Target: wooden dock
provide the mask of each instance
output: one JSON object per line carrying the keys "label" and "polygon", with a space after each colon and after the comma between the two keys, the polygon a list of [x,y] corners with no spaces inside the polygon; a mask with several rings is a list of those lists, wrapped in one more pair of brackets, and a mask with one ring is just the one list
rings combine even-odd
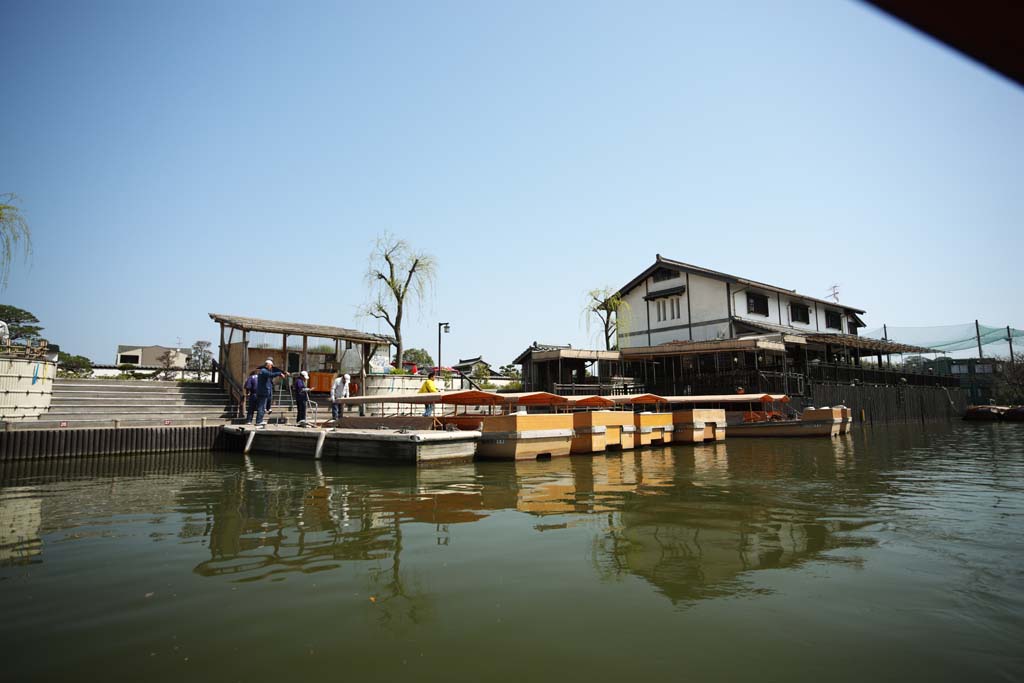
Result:
{"label": "wooden dock", "polygon": [[470,462],[474,459],[481,433],[477,431],[452,431],[393,429],[320,429],[289,426],[275,426],[259,429],[246,425],[230,425],[223,428],[226,433],[234,435],[247,454],[265,454],[296,457],[337,459],[373,462],[425,465]]}

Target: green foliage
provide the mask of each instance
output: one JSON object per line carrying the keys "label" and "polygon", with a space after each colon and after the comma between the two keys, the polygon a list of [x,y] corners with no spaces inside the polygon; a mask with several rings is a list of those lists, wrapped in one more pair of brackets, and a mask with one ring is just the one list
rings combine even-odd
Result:
{"label": "green foliage", "polygon": [[57,376],[61,378],[86,378],[91,377],[93,373],[91,360],[83,356],[73,355],[63,352],[58,352],[58,369]]}
{"label": "green foliage", "polygon": [[483,390],[493,390],[497,388],[495,384],[487,380],[482,380],[477,382],[478,386]]}
{"label": "green foliage", "polygon": [[628,304],[617,291],[608,287],[587,291],[587,300],[581,314],[585,321],[588,333],[590,332],[591,319],[596,317],[601,326],[606,351],[617,348],[617,333],[626,331],[630,308]]}
{"label": "green foliage", "polygon": [[489,380],[491,374],[489,369],[484,363],[479,363],[474,365],[471,374],[471,376],[478,384]]}
{"label": "green foliage", "polygon": [[500,389],[499,392],[517,392],[522,391],[523,386],[521,381],[513,381],[508,384]]}
{"label": "green foliage", "polygon": [[410,375],[411,373],[407,370],[403,368],[392,367],[389,374],[396,375]]}
{"label": "green foliage", "polygon": [[17,196],[12,193],[0,194],[0,289],[5,289],[8,285],[11,262],[16,252],[20,249],[24,254],[26,261],[31,257],[32,249],[30,229],[19,209],[15,204],[18,200]]}
{"label": "green foliage", "polygon": [[516,365],[508,364],[500,367],[498,372],[512,380],[521,380],[521,373]]}
{"label": "green foliage", "polygon": [[403,361],[414,363],[421,368],[432,368],[434,365],[434,361],[431,355],[425,349],[419,348],[411,348],[404,351],[403,356]]}
{"label": "green foliage", "polygon": [[212,345],[210,341],[199,340],[194,343],[191,348],[191,352],[186,363],[187,368],[195,373],[195,379],[201,379],[203,373],[211,369],[213,357],[210,349]]}
{"label": "green foliage", "polygon": [[25,344],[39,340],[39,334],[44,327],[38,325],[39,321],[32,313],[14,306],[0,304],[0,319],[8,324],[11,342]]}

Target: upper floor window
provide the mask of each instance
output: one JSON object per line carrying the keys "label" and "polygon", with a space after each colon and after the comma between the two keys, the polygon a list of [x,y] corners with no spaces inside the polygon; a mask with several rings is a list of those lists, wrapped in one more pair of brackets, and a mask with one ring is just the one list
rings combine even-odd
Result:
{"label": "upper floor window", "polygon": [[830,329],[842,330],[842,318],[840,313],[835,311],[825,310],[825,317],[826,327]]}
{"label": "upper floor window", "polygon": [[658,268],[653,274],[653,282],[657,283],[678,278],[681,274],[677,271],[671,270],[664,268]]}
{"label": "upper floor window", "polygon": [[747,312],[753,314],[768,316],[769,312],[768,297],[763,294],[748,292],[747,295]]}
{"label": "upper floor window", "polygon": [[804,304],[792,303],[790,305],[791,322],[809,324],[810,322],[810,308]]}
{"label": "upper floor window", "polygon": [[657,321],[660,322],[666,320],[666,308],[664,299],[660,299],[656,301],[656,309]]}
{"label": "upper floor window", "polygon": [[681,318],[681,304],[680,297],[672,297],[670,300],[670,309],[671,317],[673,320]]}
{"label": "upper floor window", "polygon": [[135,355],[121,354],[119,357],[119,364],[139,364],[140,360],[139,355]]}

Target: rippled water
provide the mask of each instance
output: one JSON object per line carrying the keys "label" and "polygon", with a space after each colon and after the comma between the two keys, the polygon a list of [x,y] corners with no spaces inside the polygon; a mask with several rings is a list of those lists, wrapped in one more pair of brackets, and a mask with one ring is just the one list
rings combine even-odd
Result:
{"label": "rippled water", "polygon": [[837,440],[744,440],[532,463],[488,463],[421,470],[220,454],[200,454],[0,465],[0,626],[4,679],[223,680],[301,680],[307,677],[493,681],[613,679],[965,680],[1020,680],[1024,675],[1024,425],[957,425],[871,429]]}

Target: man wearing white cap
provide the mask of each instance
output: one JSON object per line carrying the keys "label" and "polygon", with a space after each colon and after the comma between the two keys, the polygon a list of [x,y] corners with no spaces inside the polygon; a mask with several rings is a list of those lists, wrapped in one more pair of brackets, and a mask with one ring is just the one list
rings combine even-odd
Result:
{"label": "man wearing white cap", "polygon": [[303,370],[295,381],[293,386],[293,390],[297,412],[297,424],[304,425],[306,421],[306,414],[308,402],[308,394],[310,390],[307,384],[309,377],[308,371]]}
{"label": "man wearing white cap", "polygon": [[257,406],[257,427],[261,427],[265,426],[264,419],[264,414],[273,390],[273,380],[280,376],[288,377],[288,373],[282,371],[274,368],[273,359],[269,358],[265,362],[264,367],[260,370],[257,380],[256,400]]}
{"label": "man wearing white cap", "polygon": [[347,373],[336,378],[332,384],[331,388],[332,416],[335,421],[343,414],[342,406],[334,401],[343,398],[348,398],[350,395],[350,375]]}

